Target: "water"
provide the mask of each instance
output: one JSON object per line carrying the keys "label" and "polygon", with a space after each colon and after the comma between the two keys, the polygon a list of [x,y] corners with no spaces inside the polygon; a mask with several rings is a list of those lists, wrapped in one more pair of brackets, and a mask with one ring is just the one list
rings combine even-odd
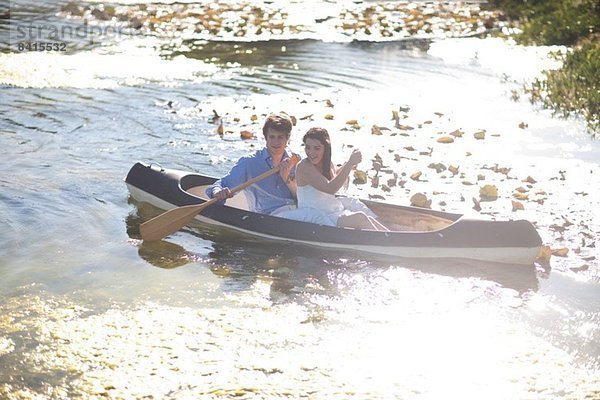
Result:
{"label": "water", "polygon": [[[142,398],[239,397],[246,398],[306,397],[311,398],[599,398],[600,278],[597,245],[600,146],[588,136],[580,119],[560,120],[530,104],[524,95],[514,102],[522,84],[557,63],[544,55],[558,49],[524,48],[495,39],[451,38],[458,35],[422,32],[407,40],[377,36],[374,41],[357,41],[336,29],[334,16],[349,5],[342,2],[311,8],[295,2],[288,7],[306,8],[301,22],[310,28],[260,37],[260,42],[234,37],[232,32],[194,34],[169,21],[160,30],[89,38],[68,37],[66,52],[21,52],[5,47],[0,55],[0,210],[3,230],[0,236],[0,398]],[[264,114],[285,109],[299,119],[290,147],[301,153],[299,136],[313,125],[327,126],[335,142],[335,161],[341,163],[355,145],[363,150],[361,169],[374,176],[370,160],[379,154],[389,172],[381,172],[380,186],[352,185],[348,193],[363,197],[378,195],[393,203],[406,204],[415,192],[427,194],[436,208],[492,219],[527,218],[535,223],[546,245],[554,249],[568,248],[567,257],[552,257],[550,264],[516,268],[454,261],[418,262],[308,249],[287,244],[262,242],[244,236],[198,226],[186,228],[161,243],[141,243],[136,229],[157,210],[130,200],[122,179],[137,159],[165,166],[222,175],[238,157],[262,145],[261,139],[240,140],[240,130],[258,131]],[[11,2],[13,24],[48,21],[57,26],[82,26],[82,20],[59,12],[61,2]],[[481,205],[480,213],[471,208],[482,184],[497,185],[501,198]],[[213,109],[224,118],[226,133],[221,139],[212,123]],[[524,210],[512,211],[518,187],[525,189]],[[459,129],[464,134],[449,144],[437,143],[437,139]],[[433,162],[459,168],[457,174],[428,168]],[[140,12],[137,5],[123,6],[115,14]],[[401,184],[383,188],[395,171]],[[381,136],[370,134],[373,124],[384,128]],[[277,2],[261,6],[270,10],[282,6]],[[389,119],[400,109],[398,125]],[[485,132],[484,140],[475,140],[475,132]],[[423,172],[418,181],[409,178],[417,171]],[[358,129],[345,122],[355,119]],[[5,38],[10,27],[2,23]]]}

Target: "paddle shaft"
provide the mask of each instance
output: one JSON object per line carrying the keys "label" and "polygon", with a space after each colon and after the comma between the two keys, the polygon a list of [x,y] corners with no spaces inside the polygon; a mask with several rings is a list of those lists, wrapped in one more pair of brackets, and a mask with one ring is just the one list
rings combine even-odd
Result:
{"label": "paddle shaft", "polygon": [[[197,214],[207,207],[219,201],[217,198],[213,198],[201,204],[196,204],[179,207],[169,210],[140,225],[140,233],[143,240],[148,241],[159,240],[177,231],[194,219]],[[230,190],[232,195],[243,190],[253,184],[279,172],[281,168],[281,164],[268,171],[237,186]],[[294,156],[292,162],[296,161]]]}

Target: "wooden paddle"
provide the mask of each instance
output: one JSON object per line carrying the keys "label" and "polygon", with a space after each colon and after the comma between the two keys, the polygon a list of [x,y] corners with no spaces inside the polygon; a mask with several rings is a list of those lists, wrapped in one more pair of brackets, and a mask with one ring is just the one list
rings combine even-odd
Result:
{"label": "wooden paddle", "polygon": [[[140,233],[144,241],[152,241],[159,240],[177,231],[190,222],[205,208],[219,201],[218,199],[213,198],[201,204],[194,204],[175,208],[167,211],[140,225]],[[248,187],[253,184],[279,172],[281,167],[281,164],[276,167],[229,190],[234,194]],[[290,162],[294,165],[298,163],[300,159],[297,155],[293,155]]]}

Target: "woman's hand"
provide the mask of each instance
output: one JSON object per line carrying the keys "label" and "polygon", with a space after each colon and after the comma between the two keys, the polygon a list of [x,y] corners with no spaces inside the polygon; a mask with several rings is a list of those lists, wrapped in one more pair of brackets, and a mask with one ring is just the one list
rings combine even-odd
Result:
{"label": "woman's hand", "polygon": [[282,160],[280,164],[280,169],[279,173],[281,177],[284,182],[289,182],[292,169],[294,168],[297,163],[296,159],[292,160],[291,158],[287,158],[283,160]]}
{"label": "woman's hand", "polygon": [[359,164],[362,160],[362,155],[359,149],[354,149],[348,161],[349,164],[353,167]]}

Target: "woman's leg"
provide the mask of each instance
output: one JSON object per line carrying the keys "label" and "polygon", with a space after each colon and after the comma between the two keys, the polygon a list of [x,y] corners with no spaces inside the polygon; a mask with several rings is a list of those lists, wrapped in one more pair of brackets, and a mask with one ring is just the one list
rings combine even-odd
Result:
{"label": "woman's leg", "polygon": [[391,231],[387,227],[374,218],[369,216],[370,217],[368,217],[373,225],[380,231]]}
{"label": "woman's leg", "polygon": [[357,229],[378,230],[383,230],[387,231],[388,229],[381,225],[376,220],[362,212],[358,212],[347,215],[343,215],[338,219],[337,224],[338,227],[345,227]]}

